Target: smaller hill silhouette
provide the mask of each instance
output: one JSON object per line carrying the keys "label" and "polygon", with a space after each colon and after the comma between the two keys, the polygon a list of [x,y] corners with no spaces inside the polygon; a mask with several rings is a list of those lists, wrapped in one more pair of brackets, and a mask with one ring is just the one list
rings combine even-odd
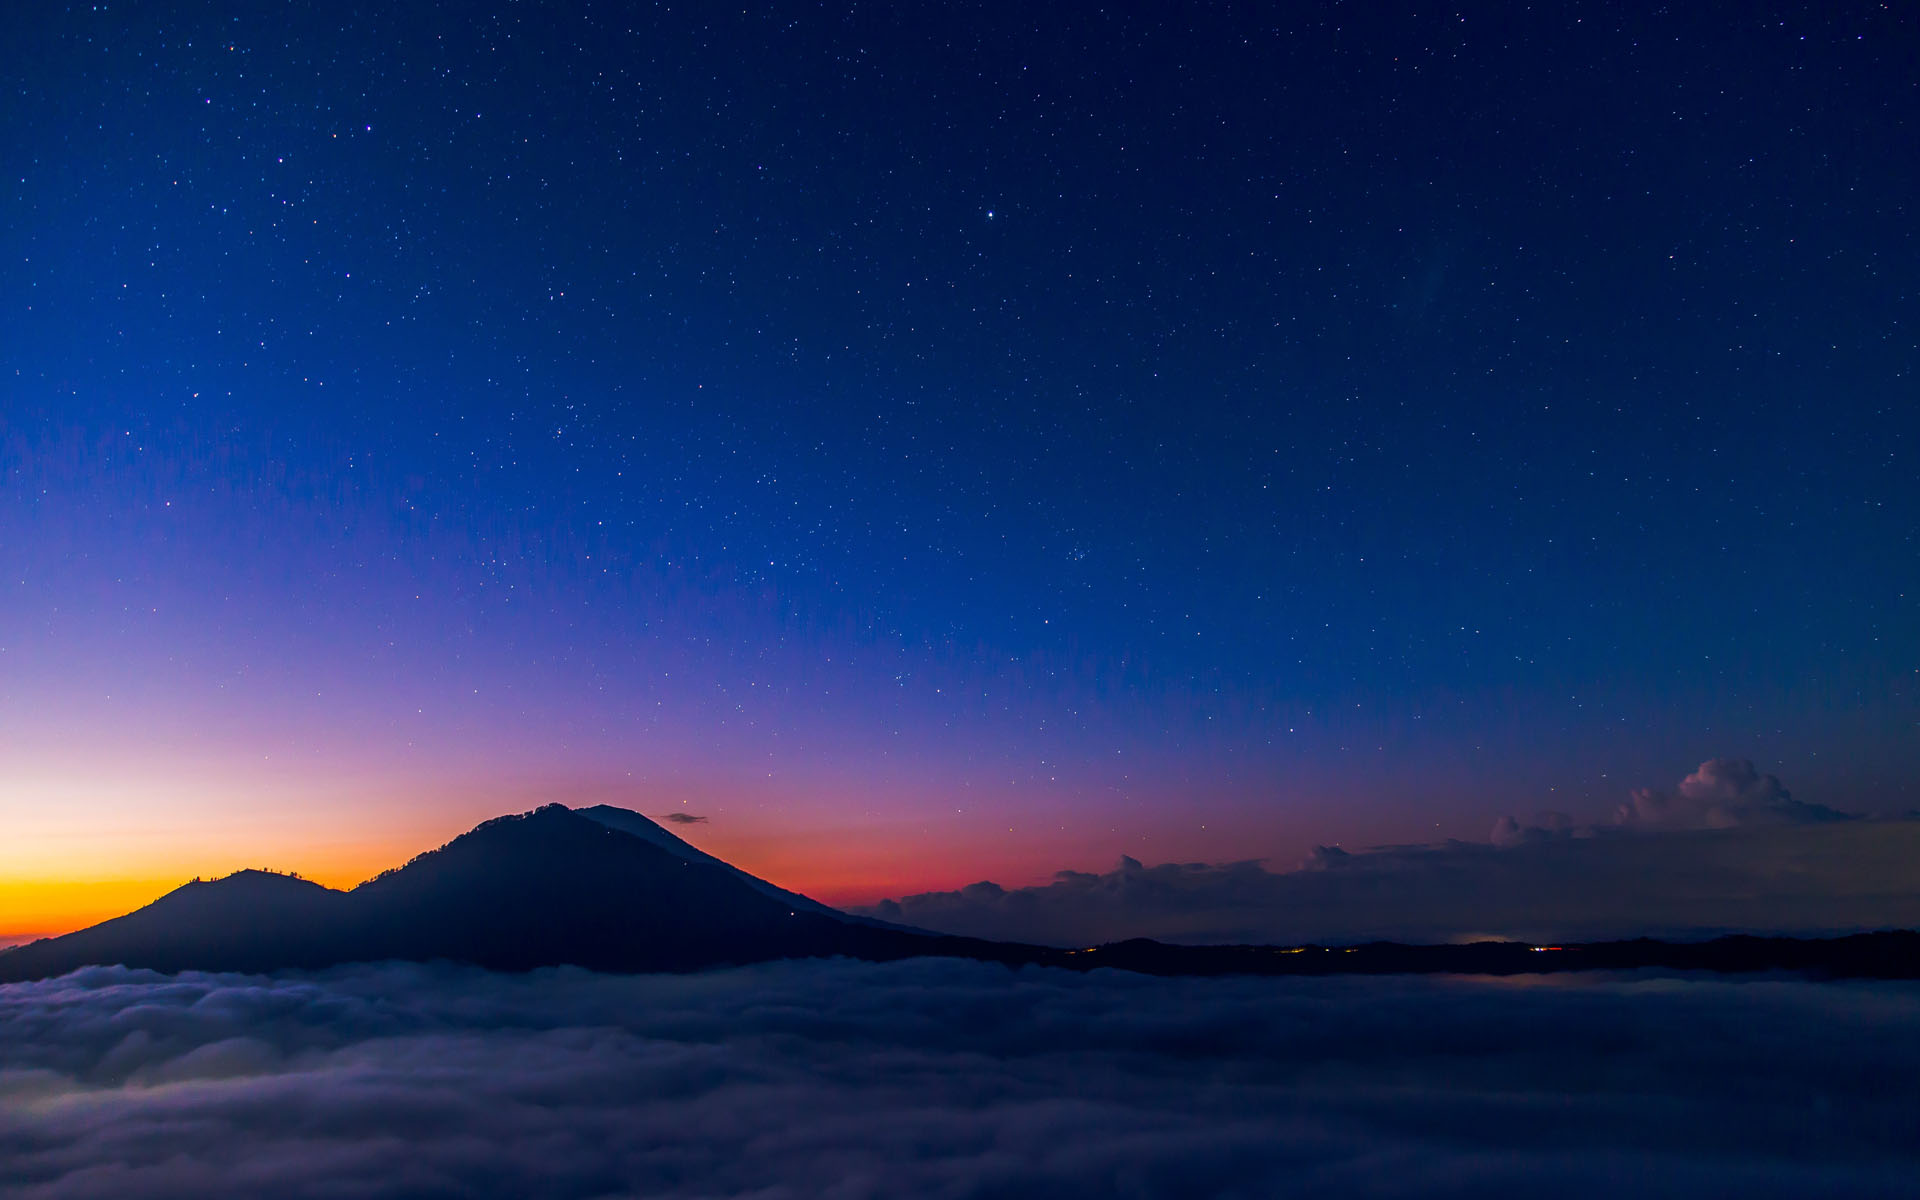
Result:
{"label": "smaller hill silhouette", "polygon": [[248,869],[217,880],[191,882],[132,913],[65,936],[33,942],[0,954],[0,982],[60,974],[85,965],[124,964],[168,972],[203,969],[258,972],[291,967],[317,967],[340,961],[338,934],[348,905],[348,895],[296,877]]}

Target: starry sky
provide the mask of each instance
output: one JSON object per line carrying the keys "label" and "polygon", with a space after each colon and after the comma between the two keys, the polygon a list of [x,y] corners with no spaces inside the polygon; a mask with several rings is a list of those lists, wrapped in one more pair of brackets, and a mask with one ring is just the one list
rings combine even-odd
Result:
{"label": "starry sky", "polygon": [[199,875],[268,865],[347,885],[490,816],[553,800],[706,818],[677,827],[709,851],[833,903],[1140,860],[1294,859],[1316,844],[1482,839],[1497,813],[1553,809],[1586,821],[1716,755],[1751,759],[1809,800],[1858,812],[1912,807],[1920,770],[1920,417],[1919,24],[1895,5],[871,5],[158,3],[34,5],[6,22],[0,163],[0,934],[67,929]]}

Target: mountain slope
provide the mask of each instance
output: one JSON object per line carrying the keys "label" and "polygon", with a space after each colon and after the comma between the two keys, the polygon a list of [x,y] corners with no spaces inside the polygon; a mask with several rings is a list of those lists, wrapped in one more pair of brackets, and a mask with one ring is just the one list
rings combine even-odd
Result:
{"label": "mountain slope", "polygon": [[780,888],[697,848],[641,813],[608,805],[599,805],[575,810],[580,815],[649,842],[687,861],[705,863],[722,868],[758,892],[787,905],[792,909],[873,927],[923,933],[928,932],[874,918],[842,912],[803,895]]}

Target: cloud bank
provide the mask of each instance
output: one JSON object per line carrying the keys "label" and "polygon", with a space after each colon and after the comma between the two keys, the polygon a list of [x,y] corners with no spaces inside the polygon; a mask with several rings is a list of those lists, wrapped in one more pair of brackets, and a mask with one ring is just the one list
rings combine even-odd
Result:
{"label": "cloud bank", "polygon": [[1612,1195],[1906,1196],[1920,1160],[1912,1123],[1920,1088],[1920,990],[1904,986],[1636,979],[1505,983],[1425,979],[1165,980],[923,960],[884,965],[813,961],[687,976],[599,976],[567,968],[519,975],[389,964],[283,979],[91,969],[56,981],[0,987],[0,1191],[19,1200],[227,1195],[390,1197],[1131,1197]]}
{"label": "cloud bank", "polygon": [[1636,790],[1610,826],[1578,826],[1566,814],[1544,813],[1533,825],[1502,817],[1488,842],[1385,848],[1358,853],[1322,846],[1296,871],[1272,871],[1260,862],[1145,865],[1129,857],[1106,874],[1066,871],[1045,885],[1010,890],[986,881],[955,891],[911,895],[858,910],[867,915],[955,934],[1075,946],[1142,936],[1188,943],[1348,942],[1381,939],[1433,942],[1497,937],[1539,941],[1596,940],[1641,936],[1696,937],[1732,932],[1820,935],[1884,928],[1920,928],[1920,820],[1868,821],[1793,799],[1778,779],[1738,760],[1712,760],[1684,779],[1672,793]]}

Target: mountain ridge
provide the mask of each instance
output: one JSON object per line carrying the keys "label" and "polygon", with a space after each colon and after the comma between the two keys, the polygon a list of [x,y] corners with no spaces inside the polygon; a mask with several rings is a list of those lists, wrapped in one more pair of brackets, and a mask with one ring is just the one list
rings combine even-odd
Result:
{"label": "mountain ridge", "polygon": [[692,970],[788,958],[841,956],[880,961],[929,955],[1081,970],[1107,967],[1160,975],[1465,973],[1507,975],[1596,969],[1730,972],[1789,971],[1821,977],[1920,978],[1920,932],[1886,931],[1825,939],[1725,937],[1698,944],[1635,940],[1549,947],[1490,941],[1468,945],[1180,946],[1139,939],[1071,950],[939,934],[852,916],[768,883],[687,844],[638,813],[599,806],[598,816],[556,804],[490,820],[345,892],[292,876],[254,870],[183,885],[141,909],[73,933],[0,951],[0,984],[50,977],[88,966],[265,973],[383,960],[450,961],[512,972],[562,964],[615,972]]}

